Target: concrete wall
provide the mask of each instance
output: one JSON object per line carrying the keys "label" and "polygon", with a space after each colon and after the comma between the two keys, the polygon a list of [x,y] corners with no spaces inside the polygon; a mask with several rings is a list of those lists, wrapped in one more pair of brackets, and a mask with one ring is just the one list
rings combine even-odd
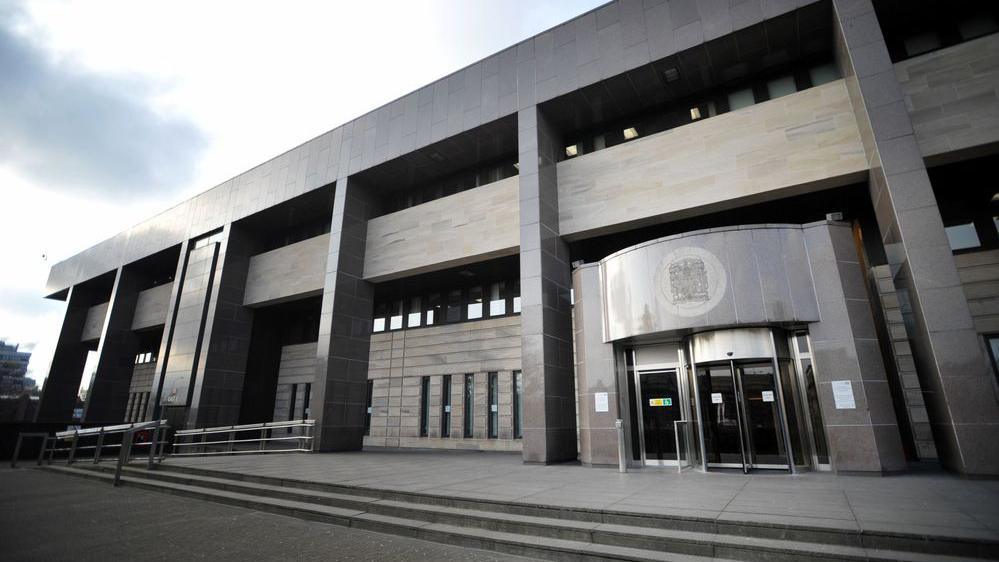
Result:
{"label": "concrete wall", "polygon": [[325,277],[325,268],[329,242],[329,234],[324,234],[267,252],[252,256],[250,260],[243,302],[244,306],[257,306],[321,294]]}
{"label": "concrete wall", "polygon": [[109,304],[107,301],[90,307],[87,313],[80,341],[95,341],[100,340]]}
{"label": "concrete wall", "polygon": [[514,176],[503,180],[369,220],[365,257],[364,278],[370,281],[381,281],[498,257],[515,254],[519,246],[519,176]]}
{"label": "concrete wall", "polygon": [[138,330],[164,324],[167,316],[173,283],[167,283],[140,292],[138,298],[132,322],[132,330]]}
{"label": "concrete wall", "polygon": [[769,198],[857,181],[868,168],[846,86],[841,80],[599,151],[558,163],[560,234],[571,239],[631,228],[650,221],[683,216],[683,211],[714,209]]}
{"label": "concrete wall", "polygon": [[955,157],[944,153],[964,150],[987,144],[999,142],[999,35],[994,34],[900,62],[894,65],[921,154],[931,161],[946,161]]}
{"label": "concrete wall", "polygon": [[[490,450],[520,450],[520,442],[512,439],[512,371],[521,369],[520,316],[499,318],[374,334],[371,339],[368,377],[373,382],[371,432],[364,440],[365,446],[463,448]],[[498,372],[499,404],[499,439],[486,439],[486,396],[488,372]],[[469,439],[463,438],[463,381],[465,372],[475,375],[474,435]],[[440,439],[440,397],[442,376],[452,374],[451,438]],[[419,437],[421,376],[430,376],[431,399],[428,437]]]}
{"label": "concrete wall", "polygon": [[999,250],[990,250],[986,251],[961,254],[955,256],[955,261],[958,268],[958,272],[969,306],[976,331],[981,334],[995,333],[999,332]]}
{"label": "concrete wall", "polygon": [[[289,408],[294,406],[295,419],[300,418],[305,396],[304,384],[311,384],[315,380],[317,343],[313,342],[291,345],[282,347],[275,400],[273,421],[283,421],[289,419]],[[291,405],[291,388],[294,383],[300,385],[295,394],[295,404]]]}

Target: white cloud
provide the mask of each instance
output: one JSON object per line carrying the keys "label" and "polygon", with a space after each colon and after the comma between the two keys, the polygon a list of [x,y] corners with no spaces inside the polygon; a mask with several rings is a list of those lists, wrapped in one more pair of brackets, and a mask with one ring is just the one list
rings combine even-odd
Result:
{"label": "white cloud", "polygon": [[[0,163],[0,193],[7,212],[0,224],[5,264],[0,272],[0,336],[36,345],[30,369],[38,380],[46,374],[63,312],[62,303],[40,300],[49,266],[189,196],[201,192],[304,141],[451,72],[603,3],[599,0],[455,0],[339,2],[181,1],[155,3],[126,0],[67,1],[39,0],[23,4],[20,17],[11,26],[16,35],[44,53],[48,64],[112,83],[125,77],[142,85],[132,98],[143,105],[135,110],[192,123],[202,134],[205,142],[198,158],[189,162],[188,181],[171,189],[136,186],[130,198],[86,197],[72,178],[43,183],[17,165]],[[156,152],[161,146],[139,146],[142,151]],[[22,302],[33,295],[40,298],[29,305]]]}

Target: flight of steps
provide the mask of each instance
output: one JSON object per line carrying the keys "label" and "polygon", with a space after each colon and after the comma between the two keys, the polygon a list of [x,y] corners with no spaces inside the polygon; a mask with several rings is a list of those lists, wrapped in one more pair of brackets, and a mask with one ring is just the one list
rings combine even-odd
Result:
{"label": "flight of steps", "polygon": [[[717,521],[708,519],[569,508],[462,498],[245,475],[160,464],[155,470],[126,466],[122,479],[123,485],[196,498],[305,519],[474,548],[553,560],[589,560],[682,561],[733,560],[779,562],[831,561],[948,562],[999,559],[999,542],[883,533],[844,531],[819,528]],[[44,470],[108,482],[113,478],[113,467],[80,463],[71,466],[49,465]]]}

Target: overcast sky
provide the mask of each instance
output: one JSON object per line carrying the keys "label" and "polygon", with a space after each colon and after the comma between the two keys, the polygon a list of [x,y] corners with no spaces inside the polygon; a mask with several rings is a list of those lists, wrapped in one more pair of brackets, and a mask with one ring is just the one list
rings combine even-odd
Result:
{"label": "overcast sky", "polygon": [[41,298],[50,265],[61,260],[342,123],[458,69],[603,3],[599,0],[431,0],[279,2],[225,1],[0,1],[0,240],[0,338],[34,352],[28,373],[40,383],[47,373],[65,304]]}

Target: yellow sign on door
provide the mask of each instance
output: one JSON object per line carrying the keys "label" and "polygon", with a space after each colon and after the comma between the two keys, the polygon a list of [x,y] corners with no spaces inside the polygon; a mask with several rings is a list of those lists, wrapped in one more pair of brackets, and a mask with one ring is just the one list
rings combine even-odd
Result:
{"label": "yellow sign on door", "polygon": [[667,407],[672,406],[672,398],[650,398],[649,403],[650,407]]}

